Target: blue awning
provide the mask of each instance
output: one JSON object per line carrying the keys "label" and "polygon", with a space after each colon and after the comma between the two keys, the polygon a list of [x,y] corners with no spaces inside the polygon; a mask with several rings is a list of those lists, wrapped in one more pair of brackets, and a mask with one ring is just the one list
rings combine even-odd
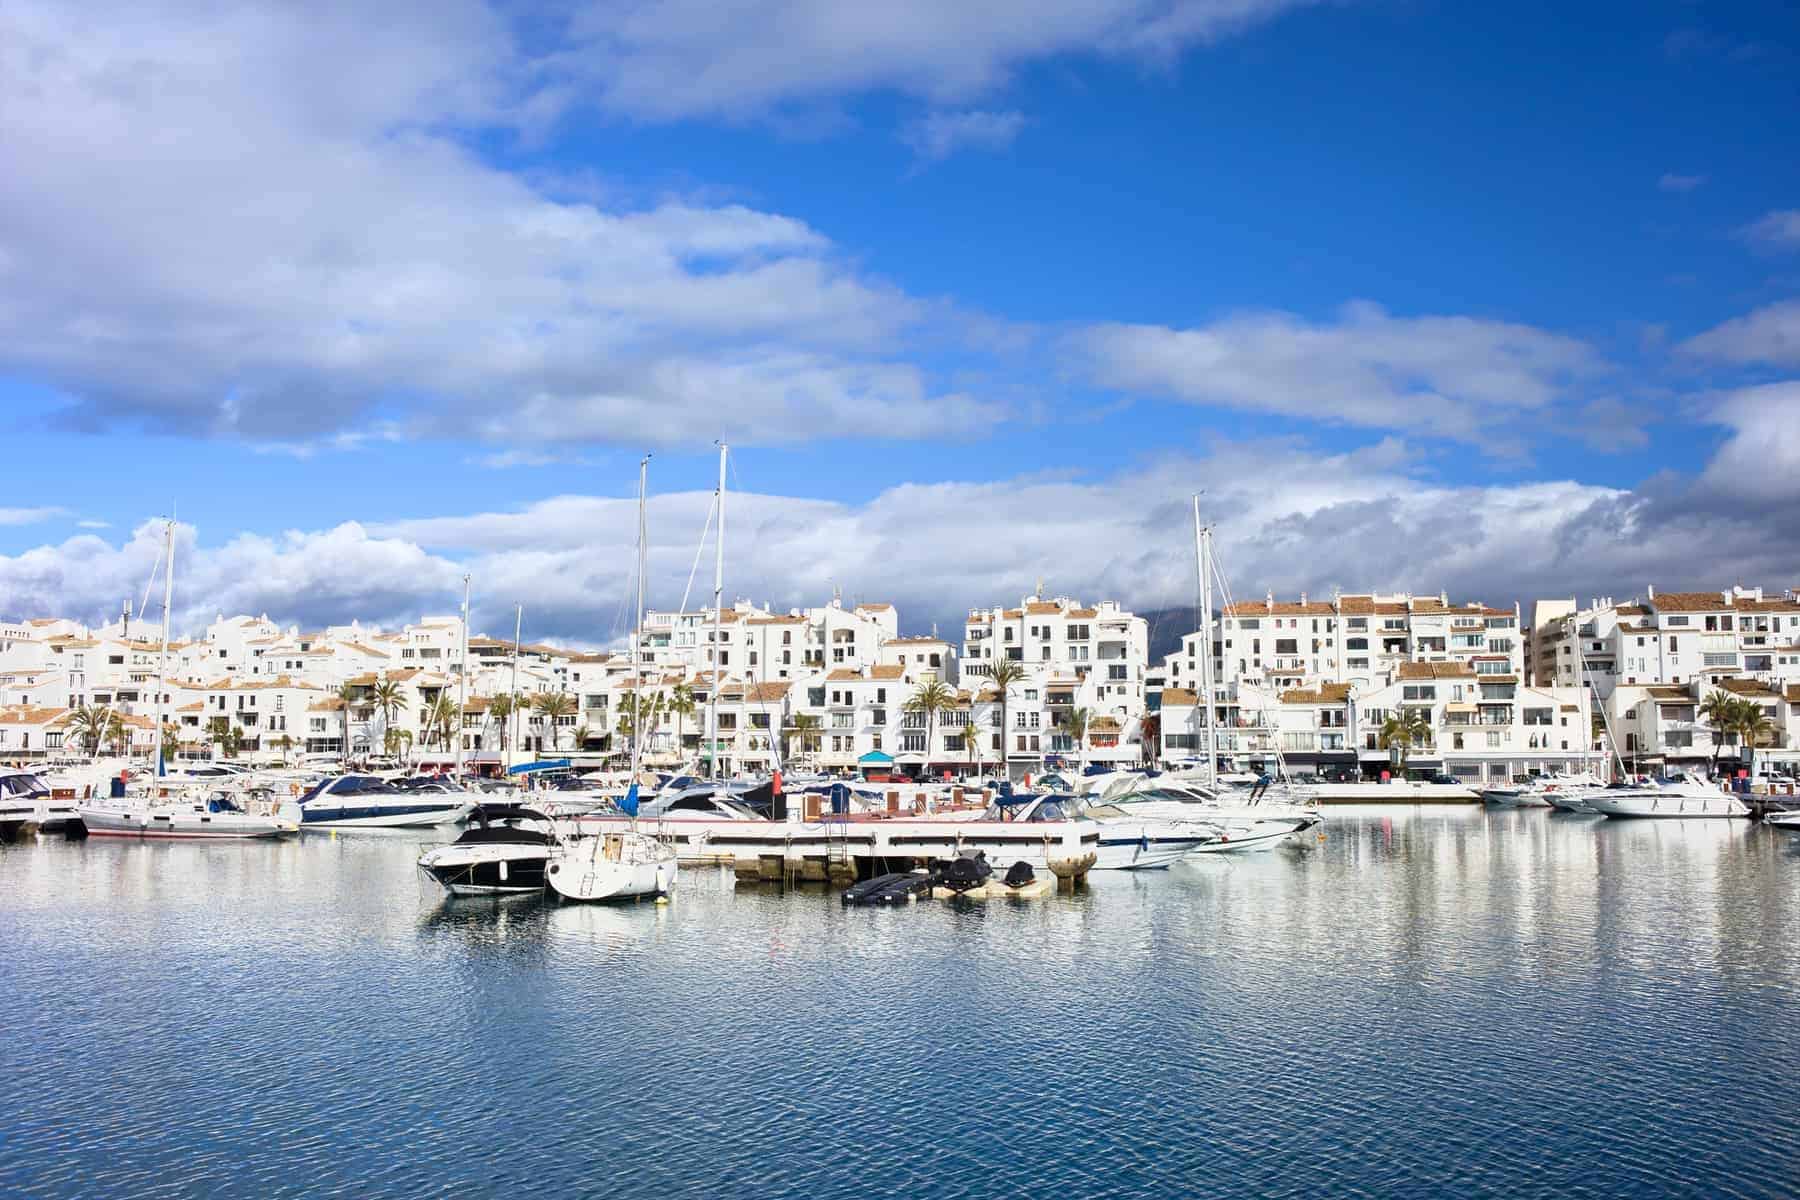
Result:
{"label": "blue awning", "polygon": [[871,751],[861,756],[858,760],[859,764],[868,765],[892,765],[894,761],[893,757],[881,751]]}
{"label": "blue awning", "polygon": [[530,763],[520,764],[508,768],[506,773],[510,775],[525,774],[553,770],[565,770],[571,768],[571,760],[566,758],[554,760],[542,760]]}

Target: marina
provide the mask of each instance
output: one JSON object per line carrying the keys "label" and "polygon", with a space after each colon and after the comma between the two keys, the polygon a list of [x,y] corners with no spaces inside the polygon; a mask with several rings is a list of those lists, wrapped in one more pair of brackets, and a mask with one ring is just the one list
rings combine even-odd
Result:
{"label": "marina", "polygon": [[[670,905],[566,906],[531,897],[450,899],[413,861],[452,830],[341,832],[242,844],[41,838],[0,847],[3,1010],[57,1016],[14,1026],[0,1062],[0,1189],[12,1194],[279,1196],[405,1190],[422,1177],[455,1194],[581,1190],[602,1177],[614,1195],[864,1196],[871,1172],[921,1194],[990,1194],[995,1174],[1029,1169],[1039,1188],[1064,1192],[1226,1194],[1791,1195],[1795,1125],[1741,1121],[1736,1113],[1782,1111],[1800,1067],[1792,1004],[1800,979],[1800,835],[1747,821],[1632,821],[1447,805],[1333,809],[1325,833],[1268,853],[1195,859],[1158,872],[1092,872],[1083,888],[1014,901],[912,900],[900,910],[844,906],[828,885],[749,884],[724,867],[684,867]],[[860,1156],[847,1159],[823,1130],[858,1129]],[[1482,1114],[1506,1110],[1519,1141],[1497,1141]],[[541,1137],[546,1094],[567,1137]]]}

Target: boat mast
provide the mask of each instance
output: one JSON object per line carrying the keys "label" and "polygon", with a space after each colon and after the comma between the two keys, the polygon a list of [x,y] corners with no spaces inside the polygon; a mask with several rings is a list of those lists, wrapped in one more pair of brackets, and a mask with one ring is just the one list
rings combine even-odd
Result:
{"label": "boat mast", "polygon": [[512,735],[508,742],[507,765],[509,769],[513,764],[513,757],[517,747],[519,723],[517,678],[522,624],[522,602],[516,605],[515,624],[515,638],[512,657],[510,691],[508,706],[508,720],[511,727]]}
{"label": "boat mast", "polygon": [[[631,640],[632,653],[638,684],[637,698],[638,704],[632,741],[631,773],[629,786],[637,784],[641,763],[641,748],[645,735],[642,702],[645,692],[640,648],[645,605],[645,582],[647,527],[646,521],[647,465],[650,456],[646,455],[640,462],[640,473],[638,503],[636,610]],[[636,813],[631,814],[635,824]]]}
{"label": "boat mast", "polygon": [[464,778],[464,727],[467,695],[468,659],[468,635],[470,592],[470,575],[465,573],[461,620],[461,652],[459,670],[459,693],[457,722],[455,732],[455,775],[460,785]]}
{"label": "boat mast", "polygon": [[171,518],[165,526],[165,588],[157,676],[157,691],[154,709],[154,722],[151,770],[158,777],[164,776],[163,751],[164,698],[166,689],[166,657],[169,639],[170,613],[172,602],[172,575],[174,552],[174,522]]}
{"label": "boat mast", "polygon": [[712,650],[712,684],[709,697],[708,738],[710,745],[710,779],[717,780],[720,776],[720,760],[717,707],[719,694],[722,688],[722,645],[721,640],[725,521],[725,500],[728,445],[720,441],[719,472],[716,496],[718,517],[715,563],[714,611]]}
{"label": "boat mast", "polygon": [[1206,763],[1205,778],[1209,787],[1217,789],[1216,730],[1213,717],[1213,673],[1211,599],[1209,559],[1210,530],[1201,524],[1199,494],[1192,497],[1194,522],[1197,587],[1197,600],[1199,605],[1201,701],[1205,728]]}

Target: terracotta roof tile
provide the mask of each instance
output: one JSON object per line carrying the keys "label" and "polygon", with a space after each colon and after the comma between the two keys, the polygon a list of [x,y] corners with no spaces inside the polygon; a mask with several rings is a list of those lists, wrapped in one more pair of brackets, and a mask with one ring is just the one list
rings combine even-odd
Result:
{"label": "terracotta roof tile", "polygon": [[1164,688],[1161,694],[1161,702],[1164,707],[1175,706],[1191,706],[1197,704],[1197,694],[1190,690],[1178,688]]}
{"label": "terracotta roof tile", "polygon": [[1397,674],[1399,679],[1406,680],[1449,678],[1475,678],[1475,672],[1471,664],[1464,662],[1404,662],[1399,665]]}
{"label": "terracotta roof tile", "polygon": [[1719,592],[1659,592],[1649,602],[1651,607],[1660,612],[1681,613],[1688,612],[1729,611],[1734,606]]}

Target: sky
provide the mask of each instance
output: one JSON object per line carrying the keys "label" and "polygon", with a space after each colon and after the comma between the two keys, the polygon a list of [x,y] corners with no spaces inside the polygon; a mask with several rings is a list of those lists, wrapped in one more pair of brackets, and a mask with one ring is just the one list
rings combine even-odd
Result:
{"label": "sky", "polygon": [[[0,619],[63,613],[96,622],[141,599],[168,514],[177,516],[176,627],[242,610],[308,626],[454,612],[469,574],[477,626],[499,630],[522,602],[528,637],[597,645],[628,629],[638,460],[649,462],[650,604],[678,604],[702,545],[721,440],[729,443],[725,592],[766,604],[889,599],[914,632],[1036,589],[1152,609],[1194,603],[1190,496],[1198,492],[1235,594],[1402,590],[1496,603],[1728,586],[1800,587],[1800,10],[1777,4],[1462,5],[1420,0],[918,0],[894,7],[815,0],[392,0],[386,5],[11,0],[0,17]],[[710,547],[691,595],[710,596]]]}

